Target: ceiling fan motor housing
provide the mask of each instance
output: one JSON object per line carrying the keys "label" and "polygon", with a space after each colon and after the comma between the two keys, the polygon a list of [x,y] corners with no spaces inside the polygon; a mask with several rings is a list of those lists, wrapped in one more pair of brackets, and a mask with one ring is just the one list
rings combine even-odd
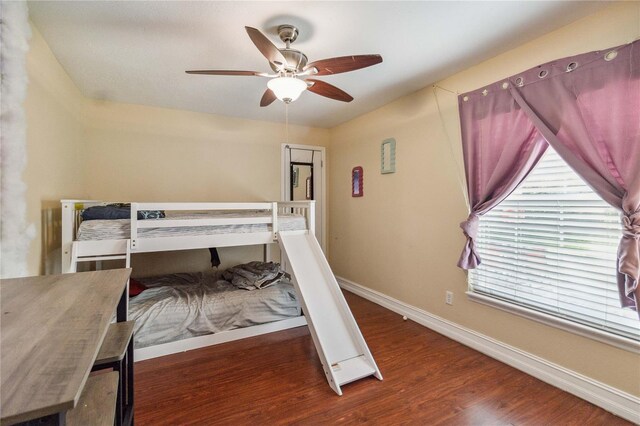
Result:
{"label": "ceiling fan motor housing", "polygon": [[[278,49],[286,59],[287,63],[286,69],[290,72],[301,72],[306,65],[308,60],[305,54],[295,49],[286,48],[284,49]],[[271,68],[276,72],[279,72],[278,68],[274,64],[270,63]]]}
{"label": "ceiling fan motor housing", "polygon": [[[283,55],[287,61],[287,71],[292,72],[302,72],[308,61],[307,57],[301,52],[295,49],[290,49],[290,44],[294,42],[298,37],[299,31],[295,26],[287,24],[283,25],[280,25],[277,30],[280,38],[287,46],[283,49],[278,49]],[[271,68],[276,72],[279,71],[276,65],[270,63]]]}
{"label": "ceiling fan motor housing", "polygon": [[288,24],[283,24],[285,25],[280,25],[277,29],[280,39],[284,42],[289,44],[294,42],[297,38],[299,34],[298,30],[295,26]]}

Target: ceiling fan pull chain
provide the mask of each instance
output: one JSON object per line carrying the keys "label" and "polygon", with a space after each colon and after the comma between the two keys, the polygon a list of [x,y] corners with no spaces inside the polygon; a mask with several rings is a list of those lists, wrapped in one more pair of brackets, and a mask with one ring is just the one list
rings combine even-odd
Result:
{"label": "ceiling fan pull chain", "polygon": [[285,103],[285,125],[286,141],[287,145],[289,142],[289,137],[288,118],[288,103]]}

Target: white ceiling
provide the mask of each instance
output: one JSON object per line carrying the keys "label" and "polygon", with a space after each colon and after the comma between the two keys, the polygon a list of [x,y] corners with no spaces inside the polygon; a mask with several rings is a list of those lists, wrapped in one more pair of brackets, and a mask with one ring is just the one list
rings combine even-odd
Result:
{"label": "white ceiling", "polygon": [[307,92],[289,107],[290,122],[309,126],[332,127],[367,112],[452,74],[605,7],[607,2],[529,1],[497,2],[399,2],[268,2],[175,1],[167,2],[109,1],[31,2],[29,6],[31,18],[49,44],[59,61],[83,93],[93,98],[273,121],[284,121],[284,106],[279,100],[265,108],[259,108],[259,101],[266,87],[267,79],[255,77],[202,76],[184,74],[186,69],[229,69],[270,71],[268,64],[245,33],[244,26],[253,26],[264,32],[278,47],[282,46],[275,31],[278,24],[289,23],[299,26],[300,35],[293,47],[305,52],[310,61],[344,55],[378,53],[384,58],[384,63],[362,70],[320,78],[343,89],[356,99],[350,103],[338,102]]}

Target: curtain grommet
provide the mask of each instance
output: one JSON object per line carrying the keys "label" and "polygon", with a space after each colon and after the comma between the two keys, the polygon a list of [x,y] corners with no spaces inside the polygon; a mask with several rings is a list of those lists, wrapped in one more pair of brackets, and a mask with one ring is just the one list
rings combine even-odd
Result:
{"label": "curtain grommet", "polygon": [[522,87],[524,84],[524,78],[522,77],[518,77],[517,79],[516,77],[515,83],[518,87]]}
{"label": "curtain grommet", "polygon": [[504,89],[507,89],[509,85],[509,83],[508,82],[504,82],[502,85],[503,90]]}
{"label": "curtain grommet", "polygon": [[544,78],[549,74],[547,70],[542,70],[538,73],[538,77],[542,79],[543,78]]}
{"label": "curtain grommet", "polygon": [[604,55],[604,56],[605,61],[610,61],[616,58],[618,54],[619,53],[615,50],[613,50],[608,52]]}
{"label": "curtain grommet", "polygon": [[571,72],[577,68],[578,67],[578,63],[576,62],[572,62],[568,64],[566,68],[566,72]]}
{"label": "curtain grommet", "polygon": [[462,98],[464,102],[467,102],[469,99],[469,97],[467,96],[465,96]]}

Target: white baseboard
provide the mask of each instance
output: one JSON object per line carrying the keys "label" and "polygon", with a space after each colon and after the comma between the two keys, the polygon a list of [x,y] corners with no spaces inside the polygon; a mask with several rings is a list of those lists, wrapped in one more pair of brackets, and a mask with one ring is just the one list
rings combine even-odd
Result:
{"label": "white baseboard", "polygon": [[617,389],[534,355],[452,322],[346,279],[336,276],[338,282],[342,288],[386,308],[454,340],[552,385],[592,403],[612,413],[636,424],[640,424],[640,398]]}
{"label": "white baseboard", "polygon": [[163,356],[187,351],[246,338],[297,327],[303,326],[307,324],[306,320],[304,316],[300,316],[273,322],[206,335],[199,336],[181,340],[147,347],[134,350],[134,359],[136,362]]}

